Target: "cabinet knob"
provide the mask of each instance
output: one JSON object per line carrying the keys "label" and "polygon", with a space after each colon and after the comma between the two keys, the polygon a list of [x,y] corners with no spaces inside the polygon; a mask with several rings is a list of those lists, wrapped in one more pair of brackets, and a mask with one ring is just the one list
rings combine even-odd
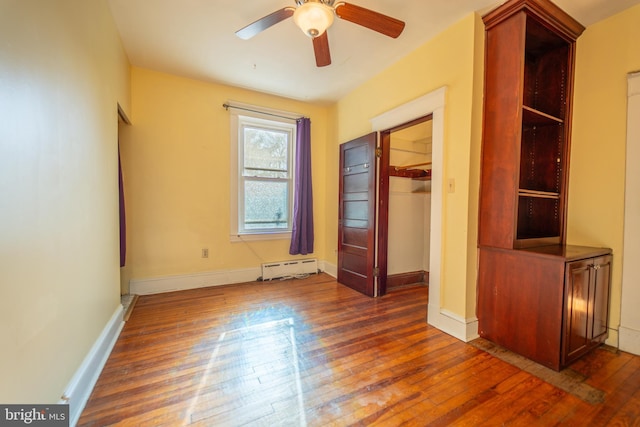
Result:
{"label": "cabinet knob", "polygon": [[595,270],[599,270],[600,269],[600,265],[598,264],[594,264],[590,266]]}

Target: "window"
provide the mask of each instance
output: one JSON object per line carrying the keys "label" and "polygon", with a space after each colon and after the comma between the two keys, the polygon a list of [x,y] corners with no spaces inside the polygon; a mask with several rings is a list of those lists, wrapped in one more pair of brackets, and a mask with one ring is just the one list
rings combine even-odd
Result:
{"label": "window", "polygon": [[258,115],[241,115],[232,113],[232,134],[236,134],[235,141],[232,141],[232,201],[231,212],[232,239],[240,236],[258,238],[290,238],[292,226],[293,169],[296,125],[292,120],[273,118],[267,119]]}

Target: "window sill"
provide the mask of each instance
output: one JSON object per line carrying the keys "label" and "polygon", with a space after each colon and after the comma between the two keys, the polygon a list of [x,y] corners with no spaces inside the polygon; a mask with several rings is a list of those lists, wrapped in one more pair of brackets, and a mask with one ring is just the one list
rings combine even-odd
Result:
{"label": "window sill", "polygon": [[230,240],[233,244],[233,242],[259,241],[276,240],[291,240],[291,232],[273,233],[247,234],[240,234],[230,235]]}

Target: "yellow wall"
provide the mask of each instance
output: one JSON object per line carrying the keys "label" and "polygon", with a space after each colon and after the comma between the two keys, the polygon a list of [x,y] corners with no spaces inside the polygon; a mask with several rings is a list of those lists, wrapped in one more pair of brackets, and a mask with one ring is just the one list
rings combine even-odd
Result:
{"label": "yellow wall", "polygon": [[[340,100],[337,106],[337,118],[338,126],[337,143],[342,143],[371,131],[371,118],[446,85],[443,181],[445,186],[449,179],[455,179],[455,193],[449,193],[443,188],[443,239],[441,275],[441,306],[463,317],[475,316],[475,279],[477,219],[477,206],[479,175],[478,163],[481,132],[483,27],[479,15],[470,14],[406,57],[393,65]],[[337,200],[338,152],[337,146],[331,154],[332,158],[327,164],[328,200]],[[327,216],[329,234],[327,238],[328,248],[337,249],[337,202]],[[335,250],[330,250],[331,262],[336,262]],[[432,253],[439,249],[431,248]]]}
{"label": "yellow wall", "polygon": [[[446,85],[443,185],[452,177],[456,182],[456,193],[443,192],[442,307],[459,315],[473,317],[475,305],[476,239],[482,92],[483,25],[478,15],[469,15],[329,108],[234,88],[134,68],[130,100],[129,66],[105,0],[59,0],[55,1],[3,1],[0,16],[0,94],[0,193],[2,197],[0,208],[0,335],[4,341],[0,353],[0,403],[55,402],[118,305],[117,102],[135,123],[121,128],[127,197],[129,243],[127,277],[137,278],[251,267],[268,260],[288,258],[288,241],[237,243],[229,242],[229,115],[220,105],[229,99],[303,114],[312,118],[314,196],[316,223],[316,256],[335,264],[337,241],[338,144],[371,131],[369,118]],[[640,25],[640,5],[588,28],[578,41],[568,225],[568,243],[611,246],[615,255],[611,323],[614,328],[619,323],[626,116],[626,73],[640,69]],[[201,247],[209,247],[210,259],[200,259]]]}
{"label": "yellow wall", "polygon": [[[576,70],[569,194],[568,223],[568,243],[610,247],[614,254],[610,323],[612,328],[617,329],[620,319],[624,205],[627,86],[627,73],[640,70],[640,51],[638,44],[640,37],[640,6],[636,6],[622,13],[588,27],[578,41]],[[618,339],[614,336],[609,339],[614,342]]]}
{"label": "yellow wall", "polygon": [[0,290],[0,403],[57,403],[73,375],[119,305],[118,204],[117,163],[117,102],[128,112],[130,106],[128,64],[106,1],[60,0],[54,1],[3,1],[0,10],[0,188]]}
{"label": "yellow wall", "polygon": [[[326,198],[325,181],[326,142],[331,130],[328,108],[231,87],[183,78],[139,68],[132,68],[132,125],[123,130],[122,150],[125,185],[128,236],[127,275],[134,279],[258,267],[261,263],[295,258],[288,254],[290,240],[230,242],[230,114],[221,105],[229,100],[274,109],[298,113],[310,117],[312,122],[312,169],[314,186],[315,256],[324,260],[326,225],[324,207]],[[209,248],[209,258],[201,258],[201,248]]]}

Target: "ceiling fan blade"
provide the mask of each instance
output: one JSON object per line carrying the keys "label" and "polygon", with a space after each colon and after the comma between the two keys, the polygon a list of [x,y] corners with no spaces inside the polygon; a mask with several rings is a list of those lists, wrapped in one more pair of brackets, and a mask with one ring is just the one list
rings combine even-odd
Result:
{"label": "ceiling fan blade", "polygon": [[396,39],[401,34],[405,26],[404,22],[382,14],[353,4],[341,2],[335,6],[336,15],[341,18]]}
{"label": "ceiling fan blade", "polygon": [[317,67],[322,67],[327,66],[331,64],[331,59],[328,40],[327,31],[322,34],[312,39]]}
{"label": "ceiling fan blade", "polygon": [[242,39],[246,40],[251,38],[259,33],[276,24],[292,16],[295,10],[295,7],[286,7],[261,18],[254,22],[237,31],[236,30],[236,35]]}

